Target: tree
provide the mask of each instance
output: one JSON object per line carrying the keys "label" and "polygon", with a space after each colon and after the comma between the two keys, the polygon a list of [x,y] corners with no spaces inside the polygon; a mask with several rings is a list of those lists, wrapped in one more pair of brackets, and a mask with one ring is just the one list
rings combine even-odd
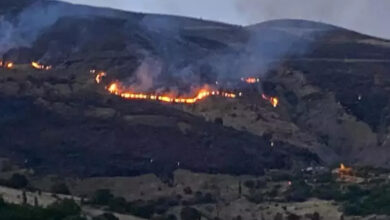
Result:
{"label": "tree", "polygon": [[56,217],[58,217],[53,219],[60,219],[69,216],[77,216],[81,213],[81,209],[76,203],[74,200],[66,199],[64,199],[64,200],[56,202],[51,205],[47,208],[51,215]]}
{"label": "tree", "polygon": [[28,185],[28,181],[26,177],[24,175],[18,174],[13,174],[11,178],[8,180],[8,184],[7,185],[14,188],[20,189],[26,187]]}
{"label": "tree", "polygon": [[54,184],[51,188],[51,192],[58,194],[60,194],[69,195],[70,193],[70,192],[66,184],[64,183],[58,183]]}

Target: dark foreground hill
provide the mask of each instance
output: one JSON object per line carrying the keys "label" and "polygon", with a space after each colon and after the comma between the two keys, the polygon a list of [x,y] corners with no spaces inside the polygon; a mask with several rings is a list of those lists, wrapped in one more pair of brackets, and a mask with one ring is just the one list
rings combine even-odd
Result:
{"label": "dark foreground hill", "polygon": [[171,106],[142,102],[129,102],[117,97],[105,94],[105,91],[93,84],[93,80],[82,81],[82,76],[89,76],[88,71],[68,69],[64,71],[41,72],[37,71],[1,71],[0,84],[1,88],[0,121],[1,125],[0,150],[1,155],[12,158],[39,172],[86,176],[101,176],[134,175],[152,172],[162,175],[167,174],[178,168],[188,169],[201,172],[243,174],[262,174],[265,169],[289,169],[301,165],[320,162],[317,157],[303,149],[284,143],[277,143],[277,148],[270,148],[270,140],[247,133],[234,130],[215,123],[205,122],[201,119],[176,110]]}

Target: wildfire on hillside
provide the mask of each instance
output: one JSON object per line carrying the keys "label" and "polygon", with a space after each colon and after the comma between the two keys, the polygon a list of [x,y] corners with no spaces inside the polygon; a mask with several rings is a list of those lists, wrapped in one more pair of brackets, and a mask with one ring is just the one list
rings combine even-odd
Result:
{"label": "wildfire on hillside", "polygon": [[53,66],[40,64],[37,62],[32,62],[31,65],[33,68],[40,70],[50,70],[52,67]]}
{"label": "wildfire on hillside", "polygon": [[129,91],[125,88],[119,83],[115,82],[106,87],[108,92],[109,92],[125,99],[144,100],[150,100],[163,102],[168,103],[192,104],[193,104],[210,96],[219,96],[228,98],[232,99],[236,98],[236,93],[222,92],[218,91],[209,89],[205,87],[199,90],[194,97],[184,97],[167,94],[156,94],[138,93]]}
{"label": "wildfire on hillside", "polygon": [[7,62],[3,62],[5,61],[0,60],[0,67],[2,67],[8,69],[12,69],[14,67],[14,63],[9,61]]}
{"label": "wildfire on hillside", "polygon": [[279,104],[279,99],[276,97],[268,97],[267,95],[263,94],[262,93],[262,98],[265,100],[269,101],[274,108],[276,108]]}
{"label": "wildfire on hillside", "polygon": [[[224,97],[230,99],[234,99],[243,95],[242,91],[237,93],[231,92],[227,92],[215,89],[207,85],[201,88],[196,91],[194,96],[182,96],[170,93],[142,93],[134,91],[134,89],[127,88],[120,82],[116,81],[109,84],[105,87],[108,92],[115,95],[119,96],[125,99],[134,100],[149,100],[162,102],[169,103],[193,104],[206,98],[211,96],[215,96]],[[95,82],[101,85],[103,77],[107,76],[106,72],[99,72],[94,69],[89,71],[91,74],[95,74]],[[268,101],[272,106],[276,108],[279,104],[279,99],[276,97],[269,97],[262,93],[262,98]],[[255,78],[249,78],[244,80],[249,83],[252,82],[258,82],[259,79]]]}

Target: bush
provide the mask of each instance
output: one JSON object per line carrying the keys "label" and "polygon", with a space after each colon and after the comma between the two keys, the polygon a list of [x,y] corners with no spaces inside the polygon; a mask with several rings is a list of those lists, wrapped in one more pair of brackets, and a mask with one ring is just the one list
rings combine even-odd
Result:
{"label": "bush", "polygon": [[110,210],[115,212],[124,213],[127,211],[127,206],[128,206],[127,202],[124,198],[120,197],[116,198],[114,198],[109,201],[108,204]]}
{"label": "bush", "polygon": [[63,219],[64,220],[88,220],[84,217],[78,216],[69,216]]}
{"label": "bush", "polygon": [[68,216],[76,216],[80,214],[81,210],[81,209],[75,202],[75,201],[69,199],[65,199],[65,200],[57,202],[51,205],[47,208],[50,213],[52,213],[53,216],[58,216],[58,219],[61,219]]}
{"label": "bush", "polygon": [[105,213],[101,215],[93,218],[92,220],[119,220],[117,217],[110,213]]}
{"label": "bush", "polygon": [[360,187],[356,186],[349,187],[347,192],[345,193],[344,197],[346,201],[343,206],[345,214],[350,215],[369,215],[373,214],[384,215],[390,215],[390,185],[383,185],[373,189],[369,191],[361,189]]}
{"label": "bush", "polygon": [[278,171],[277,173],[276,171],[271,173],[270,172],[270,176],[273,182],[274,181],[290,181],[292,180],[292,176],[289,174],[285,172]]}
{"label": "bush", "polygon": [[80,209],[74,201],[68,200],[60,201],[52,205],[47,208],[35,207],[27,205],[20,205],[8,204],[1,200],[0,203],[0,219],[9,220],[84,220],[86,219],[80,216]]}
{"label": "bush", "polygon": [[181,219],[186,220],[200,220],[201,218],[201,213],[197,210],[193,208],[189,207],[184,207],[181,211],[180,213]]}
{"label": "bush", "polygon": [[10,187],[19,189],[24,188],[28,185],[28,181],[26,177],[24,175],[18,174],[13,174],[11,178],[7,181],[7,185]]}
{"label": "bush", "polygon": [[311,187],[308,185],[303,181],[300,181],[293,183],[290,188],[287,192],[287,199],[291,201],[302,202],[304,201],[311,196]]}
{"label": "bush", "polygon": [[219,117],[217,118],[215,118],[214,123],[218,124],[219,125],[223,125],[223,119]]}
{"label": "bush", "polygon": [[90,201],[94,204],[101,205],[108,205],[109,203],[114,197],[110,191],[111,190],[105,189],[100,189],[95,192],[92,198],[92,201]]}
{"label": "bush", "polygon": [[192,189],[189,187],[185,187],[183,190],[184,193],[188,195],[192,194]]}
{"label": "bush", "polygon": [[313,195],[318,198],[320,199],[327,200],[334,200],[338,201],[343,200],[343,192],[342,192],[337,184],[338,183],[330,183],[328,184],[322,184],[317,187],[313,190]]}
{"label": "bush", "polygon": [[254,188],[255,186],[255,182],[252,180],[248,180],[244,182],[244,186],[250,189]]}
{"label": "bush", "polygon": [[66,184],[64,183],[56,183],[58,184],[54,184],[51,188],[51,192],[54,193],[59,194],[70,195],[70,192]]}
{"label": "bush", "polygon": [[251,194],[247,196],[246,195],[247,200],[253,203],[258,204],[264,201],[263,196],[261,193],[253,193]]}

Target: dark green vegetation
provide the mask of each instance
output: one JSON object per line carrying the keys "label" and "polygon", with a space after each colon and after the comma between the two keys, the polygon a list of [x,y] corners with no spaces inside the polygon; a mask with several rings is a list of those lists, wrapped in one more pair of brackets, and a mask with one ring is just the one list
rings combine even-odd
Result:
{"label": "dark green vegetation", "polygon": [[0,219],[9,220],[85,220],[87,219],[81,216],[81,210],[79,206],[75,202],[71,200],[64,200],[60,202],[55,203],[46,208],[35,207],[27,205],[20,205],[6,204],[1,198],[0,203]]}
{"label": "dark green vegetation", "polygon": [[14,174],[8,179],[0,179],[0,185],[1,185],[13,188],[20,189],[28,187],[29,182],[28,182],[27,178],[23,175],[19,174]]}
{"label": "dark green vegetation", "polygon": [[[337,174],[331,174],[330,171],[323,171],[320,173],[304,173],[300,172],[293,174],[287,179],[281,178],[277,180],[272,179],[284,175],[280,173],[270,173],[265,176],[270,181],[252,180],[245,181],[243,185],[249,189],[249,194],[245,195],[248,200],[257,204],[265,202],[279,202],[283,203],[296,202],[303,202],[313,198],[335,201],[341,208],[346,215],[366,216],[369,215],[390,215],[390,183],[387,178],[389,171],[384,169],[371,168],[367,167],[359,167],[354,169],[354,174],[359,178],[363,178],[362,182],[358,183],[346,181],[340,181]],[[286,181],[291,181],[291,185],[286,185]]]}
{"label": "dark green vegetation", "polygon": [[[95,192],[90,201],[91,204],[106,207],[110,211],[119,213],[130,214],[141,217],[146,218],[150,218],[156,215],[159,216],[164,216],[167,210],[172,207],[181,205],[188,206],[201,204],[216,203],[215,198],[211,194],[207,193],[195,192],[192,198],[188,200],[182,200],[181,196],[172,197],[160,198],[156,200],[150,201],[139,200],[130,202],[121,197],[117,197],[113,196],[109,190],[103,189]],[[168,218],[170,216],[165,216]]]}

